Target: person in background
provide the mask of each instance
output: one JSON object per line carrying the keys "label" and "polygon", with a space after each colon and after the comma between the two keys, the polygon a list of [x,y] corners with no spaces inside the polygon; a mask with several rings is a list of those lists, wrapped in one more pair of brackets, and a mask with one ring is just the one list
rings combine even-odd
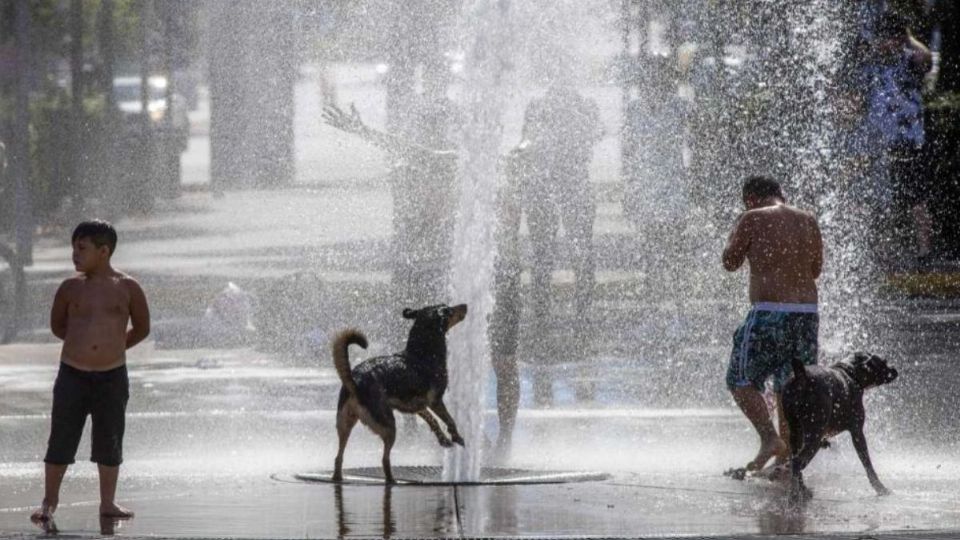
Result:
{"label": "person in background", "polygon": [[[557,239],[562,225],[570,251],[575,278],[573,344],[573,361],[582,363],[588,354],[591,344],[590,312],[595,282],[595,260],[593,246],[593,228],[596,215],[596,205],[589,179],[589,168],[594,146],[604,133],[596,101],[579,94],[569,74],[561,73],[555,76],[542,97],[532,100],[525,111],[521,142],[514,151],[515,173],[520,175],[519,184],[522,207],[526,214],[533,251],[531,270],[534,338],[534,399],[540,406],[552,403],[552,382],[549,372],[549,363],[556,361],[556,354],[545,345],[553,341],[551,333],[553,319],[551,282],[557,256]],[[577,387],[578,399],[593,399],[589,382],[582,381]]]}
{"label": "person in background", "polygon": [[[928,205],[931,189],[930,180],[923,155],[925,138],[922,90],[925,76],[932,66],[932,56],[929,50],[912,35],[904,18],[893,12],[885,12],[878,20],[865,52],[870,61],[863,66],[862,83],[867,89],[865,103],[864,136],[868,142],[874,182],[872,193],[872,204],[882,236],[893,233],[898,235],[901,222],[911,221],[914,239],[913,252],[920,268],[924,268],[930,260],[933,226]],[[877,243],[881,253],[899,250],[885,239],[881,238]]]}

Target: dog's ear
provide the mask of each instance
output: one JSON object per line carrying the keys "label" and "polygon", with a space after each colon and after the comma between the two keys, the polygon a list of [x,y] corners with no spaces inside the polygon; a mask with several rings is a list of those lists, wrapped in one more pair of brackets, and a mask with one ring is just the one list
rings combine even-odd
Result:
{"label": "dog's ear", "polygon": [[416,311],[410,308],[404,308],[404,309],[402,313],[403,318],[408,319],[415,319],[416,317]]}
{"label": "dog's ear", "polygon": [[866,363],[870,359],[872,355],[868,353],[861,351],[856,351],[853,355],[853,365],[860,365]]}

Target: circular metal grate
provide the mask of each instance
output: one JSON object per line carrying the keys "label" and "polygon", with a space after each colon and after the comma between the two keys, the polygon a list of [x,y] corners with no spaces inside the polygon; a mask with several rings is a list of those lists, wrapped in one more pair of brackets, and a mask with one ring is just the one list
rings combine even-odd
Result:
{"label": "circular metal grate", "polygon": [[[549,484],[607,480],[608,474],[597,472],[552,471],[487,467],[481,469],[479,481],[457,482],[443,479],[443,468],[435,466],[393,466],[392,471],[397,484],[420,485],[502,485],[525,484]],[[343,469],[343,483],[356,484],[377,484],[385,482],[382,469],[377,467]],[[306,482],[332,483],[332,471],[323,471],[294,474],[295,479]]]}

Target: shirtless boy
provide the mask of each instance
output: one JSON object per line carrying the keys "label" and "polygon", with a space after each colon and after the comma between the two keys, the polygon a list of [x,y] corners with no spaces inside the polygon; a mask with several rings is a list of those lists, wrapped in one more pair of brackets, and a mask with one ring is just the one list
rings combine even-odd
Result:
{"label": "shirtless boy", "polygon": [[112,268],[110,260],[117,242],[116,230],[107,222],[95,220],[78,224],[72,235],[72,260],[78,274],[64,281],[56,292],[51,311],[51,332],[63,341],[59,370],[54,387],[51,429],[45,461],[45,495],[41,506],[31,516],[34,521],[49,522],[58,505],[60,486],[68,465],[73,464],[87,415],[92,417],[92,461],[98,464],[100,484],[100,516],[114,518],[131,518],[134,513],[114,502],[122,451],[126,405],[128,398],[128,380],[124,353],[149,335],[150,320],[148,306],[143,290],[133,278]]}
{"label": "shirtless boy", "polygon": [[772,456],[783,462],[789,454],[785,421],[781,417],[779,438],[773,425],[761,392],[767,379],[773,376],[778,408],[780,391],[791,371],[791,357],[798,357],[806,364],[816,364],[818,345],[818,295],[816,283],[822,268],[822,238],[816,219],[811,213],[787,205],[779,183],[764,176],[752,176],[745,180],[742,193],[746,210],[739,218],[723,252],[722,261],[725,270],[733,272],[740,268],[745,260],[750,261],[749,298],[752,306],[744,322],[735,332],[726,382],[736,402],[760,435],[761,443],[759,451],[746,470],[760,470]]}

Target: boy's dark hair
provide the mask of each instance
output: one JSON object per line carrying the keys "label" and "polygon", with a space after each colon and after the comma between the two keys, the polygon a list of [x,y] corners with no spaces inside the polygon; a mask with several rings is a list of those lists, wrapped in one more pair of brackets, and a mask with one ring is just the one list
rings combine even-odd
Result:
{"label": "boy's dark hair", "polygon": [[761,175],[754,175],[746,178],[743,185],[742,193],[744,197],[749,196],[753,196],[761,198],[772,197],[784,198],[781,186],[779,182],[769,177]]}
{"label": "boy's dark hair", "polygon": [[71,241],[74,242],[80,239],[87,238],[97,247],[107,246],[111,255],[112,255],[116,247],[117,241],[117,233],[113,226],[108,222],[103,220],[95,219],[96,220],[84,221],[77,225],[73,232]]}

